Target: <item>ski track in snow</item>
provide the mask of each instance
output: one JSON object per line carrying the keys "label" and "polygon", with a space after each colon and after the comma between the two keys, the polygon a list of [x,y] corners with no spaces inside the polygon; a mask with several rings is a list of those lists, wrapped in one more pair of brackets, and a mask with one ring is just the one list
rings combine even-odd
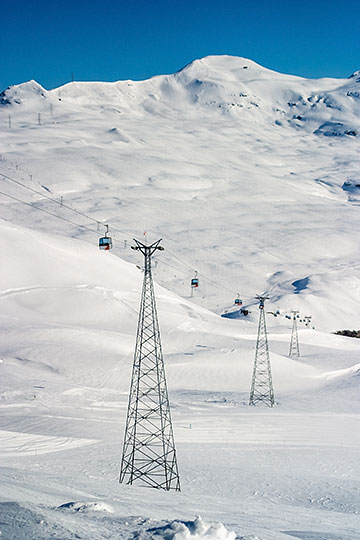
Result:
{"label": "ski track in snow", "polygon": [[91,444],[95,442],[90,440],[67,438],[42,436],[0,430],[0,439],[1,447],[0,454],[2,457],[24,455],[37,455],[59,451],[64,451],[69,449],[76,448],[86,444]]}

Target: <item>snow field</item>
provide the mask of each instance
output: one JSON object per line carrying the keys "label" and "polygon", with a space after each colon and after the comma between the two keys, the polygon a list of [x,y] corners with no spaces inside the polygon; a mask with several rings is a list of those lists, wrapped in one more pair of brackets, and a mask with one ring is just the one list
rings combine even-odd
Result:
{"label": "snow field", "polygon": [[[24,230],[2,224],[5,235],[14,234],[10,246],[42,246],[46,240],[47,250],[41,250],[41,269],[35,257],[29,259],[17,281],[27,286],[11,289],[15,275],[3,273],[5,291],[0,298],[5,332],[1,336],[3,390],[1,396],[2,498],[19,502],[18,517],[25,513],[29,530],[45,540],[51,533],[67,539],[76,533],[81,538],[131,538],[135,533],[140,538],[182,538],[230,538],[233,529],[238,538],[288,539],[287,530],[325,530],[332,534],[351,534],[357,526],[359,470],[356,457],[359,448],[356,373],[357,341],[309,330],[299,332],[303,356],[296,361],[286,358],[290,329],[269,316],[270,341],[277,404],[274,410],[247,407],[257,324],[223,319],[158,287],[158,304],[183,492],[168,494],[117,484],[142,274],[137,268],[75,240],[65,242],[71,255],[59,266],[53,264],[63,243],[63,239]],[[197,512],[203,516],[205,527],[186,524]],[[36,532],[39,519],[27,513],[29,508],[40,514],[47,526]],[[115,268],[105,290],[101,283],[111,263]],[[72,510],[56,509],[72,500],[76,507]],[[344,391],[348,399],[341,403],[333,399]],[[76,273],[74,266],[87,268],[87,273]],[[93,516],[109,516],[108,506],[114,509],[113,518]],[[4,251],[6,258],[12,259],[11,248]],[[14,520],[11,529],[21,536]],[[327,525],[319,529],[319,520]],[[211,523],[223,521],[223,527]],[[129,516],[143,516],[137,521]]]}

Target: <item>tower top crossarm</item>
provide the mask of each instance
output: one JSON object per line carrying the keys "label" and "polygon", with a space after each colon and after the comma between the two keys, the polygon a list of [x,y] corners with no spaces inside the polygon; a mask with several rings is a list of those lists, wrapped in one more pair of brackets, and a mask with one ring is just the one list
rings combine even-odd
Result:
{"label": "tower top crossarm", "polygon": [[269,299],[269,296],[265,295],[256,295],[255,299],[259,300],[259,309],[264,309],[264,304],[267,299]]}
{"label": "tower top crossarm", "polygon": [[291,314],[292,312],[294,319],[296,316],[299,312],[299,310],[291,310]]}
{"label": "tower top crossarm", "polygon": [[160,239],[149,246],[139,241],[134,238],[135,246],[132,246],[132,249],[137,250],[138,250],[145,256],[149,256],[151,257],[155,252],[157,250],[163,251],[164,247],[159,245],[162,240],[163,239]]}

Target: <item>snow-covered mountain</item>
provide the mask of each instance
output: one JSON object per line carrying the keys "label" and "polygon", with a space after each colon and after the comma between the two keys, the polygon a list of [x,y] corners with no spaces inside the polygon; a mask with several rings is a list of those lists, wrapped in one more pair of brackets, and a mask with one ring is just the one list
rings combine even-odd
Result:
{"label": "snow-covered mountain", "polygon": [[[203,279],[197,301],[219,312],[231,303],[237,292],[249,300],[259,291],[267,290],[280,307],[289,309],[298,290],[294,284],[302,280],[307,285],[295,299],[300,309],[311,311],[321,328],[358,327],[360,322],[356,307],[359,300],[359,277],[357,255],[359,248],[359,159],[360,77],[357,71],[348,79],[309,80],[270,71],[249,60],[227,56],[212,56],[193,62],[173,75],[159,76],[146,81],[94,82],[74,82],[48,92],[33,80],[2,92],[0,113],[3,128],[2,169],[39,184],[94,217],[128,233],[128,239],[145,231],[154,238],[163,237],[167,247],[175,251],[188,266],[181,266],[168,254],[163,260],[177,268],[159,267],[158,281],[183,296],[189,294],[189,279],[195,270],[212,278],[220,287]],[[56,230],[57,224],[51,219],[42,220],[22,207],[23,224],[46,222],[46,229]],[[122,256],[136,262],[129,250]],[[125,237],[118,236],[118,247]]]}
{"label": "snow-covered mountain", "polygon": [[[118,113],[147,113],[170,117],[176,112],[182,118],[198,113],[201,117],[209,111],[212,119],[215,111],[223,115],[231,114],[238,118],[261,122],[267,121],[275,125],[290,124],[296,127],[305,127],[306,131],[327,134],[320,130],[325,123],[337,125],[348,123],[350,130],[336,130],[337,135],[357,136],[359,127],[360,72],[356,71],[346,80],[324,78],[319,80],[310,80],[274,72],[246,59],[227,56],[210,56],[193,62],[174,74],[166,76],[158,76],[146,81],[120,81],[112,83],[94,82],[73,82],[49,91],[33,80],[7,89],[1,93],[1,103],[6,105],[17,104],[29,109],[33,105],[38,112],[48,112],[49,103],[64,101],[75,106],[98,109],[111,105],[118,108]],[[326,135],[336,134],[330,132]]]}
{"label": "snow-covered mountain", "polygon": [[[10,88],[0,94],[0,242],[2,254],[0,304],[0,452],[2,463],[0,490],[0,530],[3,538],[17,539],[110,539],[227,540],[356,539],[360,528],[358,482],[359,340],[331,334],[333,330],[360,328],[359,202],[360,72],[345,79],[310,80],[274,72],[244,58],[212,56],[195,61],[173,75],[158,76],[146,81],[74,82],[49,91],[33,80]],[[165,250],[154,260],[154,275],[183,493],[164,493],[117,484],[118,473],[142,278],[140,255],[130,249],[131,239],[145,234],[148,242],[162,237]],[[276,408],[247,407],[253,363],[258,312],[254,296],[264,290],[269,293],[268,311],[280,310],[280,317],[268,316]],[[288,358],[291,321],[284,316],[294,309],[312,316],[316,331],[299,322],[301,358]],[[112,253],[98,252],[97,241],[107,222],[115,244]],[[233,303],[239,292],[250,315],[239,318]],[[190,278],[198,271],[200,287],[190,298]]]}

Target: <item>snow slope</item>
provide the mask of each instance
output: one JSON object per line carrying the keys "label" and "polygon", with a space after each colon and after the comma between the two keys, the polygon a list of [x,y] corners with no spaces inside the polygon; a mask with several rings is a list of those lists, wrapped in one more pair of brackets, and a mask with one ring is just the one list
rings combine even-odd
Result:
{"label": "snow slope", "polygon": [[[195,61],[177,73],[138,82],[95,83],[75,82],[49,92],[33,81],[3,91],[0,112],[3,134],[1,171],[34,182],[98,219],[126,232],[130,236],[117,235],[119,250],[124,239],[147,232],[152,238],[163,237],[168,247],[190,266],[175,264],[176,272],[162,264],[159,282],[187,297],[189,279],[195,270],[212,277],[223,289],[203,280],[198,302],[220,313],[238,291],[249,301],[257,292],[268,290],[276,302],[288,310],[296,289],[292,283],[307,279],[307,286],[296,299],[300,308],[313,314],[320,328],[328,330],[360,326],[356,306],[359,300],[358,235],[359,171],[359,73],[345,80],[333,79],[308,80],[276,73],[243,58],[215,56]],[[22,205],[18,222],[40,226],[40,218]],[[53,230],[59,225],[52,218],[41,221]],[[174,266],[174,255],[164,254],[164,261]],[[10,182],[2,180],[5,192],[12,193]],[[129,249],[123,256],[132,262],[137,262]],[[5,218],[9,206],[3,196]],[[22,191],[23,197],[29,199],[29,193]],[[68,234],[80,234],[70,228]],[[12,127],[7,129],[9,114]]]}
{"label": "snow slope", "polygon": [[[0,452],[1,456],[0,527],[2,539],[92,539],[257,540],[357,540],[359,529],[359,340],[331,334],[330,330],[359,327],[358,185],[359,74],[346,80],[326,79],[315,81],[275,73],[243,58],[210,57],[197,60],[177,73],[140,82],[72,83],[48,92],[34,81],[5,90],[1,97],[0,186],[0,242],[2,254],[0,304]],[[148,242],[162,236],[165,249],[154,261],[154,276],[182,486],[182,493],[165,493],[117,484],[142,278],[140,255],[129,249],[132,236],[142,237],[145,230]],[[247,407],[258,318],[254,295],[264,290],[270,292],[269,311],[279,307],[280,317],[268,316],[270,349],[277,406],[273,409]],[[294,308],[313,316],[316,331],[300,323],[300,359],[288,358],[291,322],[283,316]],[[113,228],[115,248],[109,253],[97,251],[97,223],[68,209],[68,205]],[[227,319],[218,314],[233,310],[232,302],[238,291],[251,311],[247,318]],[[195,270],[199,270],[200,288],[190,299],[189,281]],[[63,207],[43,197],[63,198]],[[33,203],[41,212],[18,201]]]}

